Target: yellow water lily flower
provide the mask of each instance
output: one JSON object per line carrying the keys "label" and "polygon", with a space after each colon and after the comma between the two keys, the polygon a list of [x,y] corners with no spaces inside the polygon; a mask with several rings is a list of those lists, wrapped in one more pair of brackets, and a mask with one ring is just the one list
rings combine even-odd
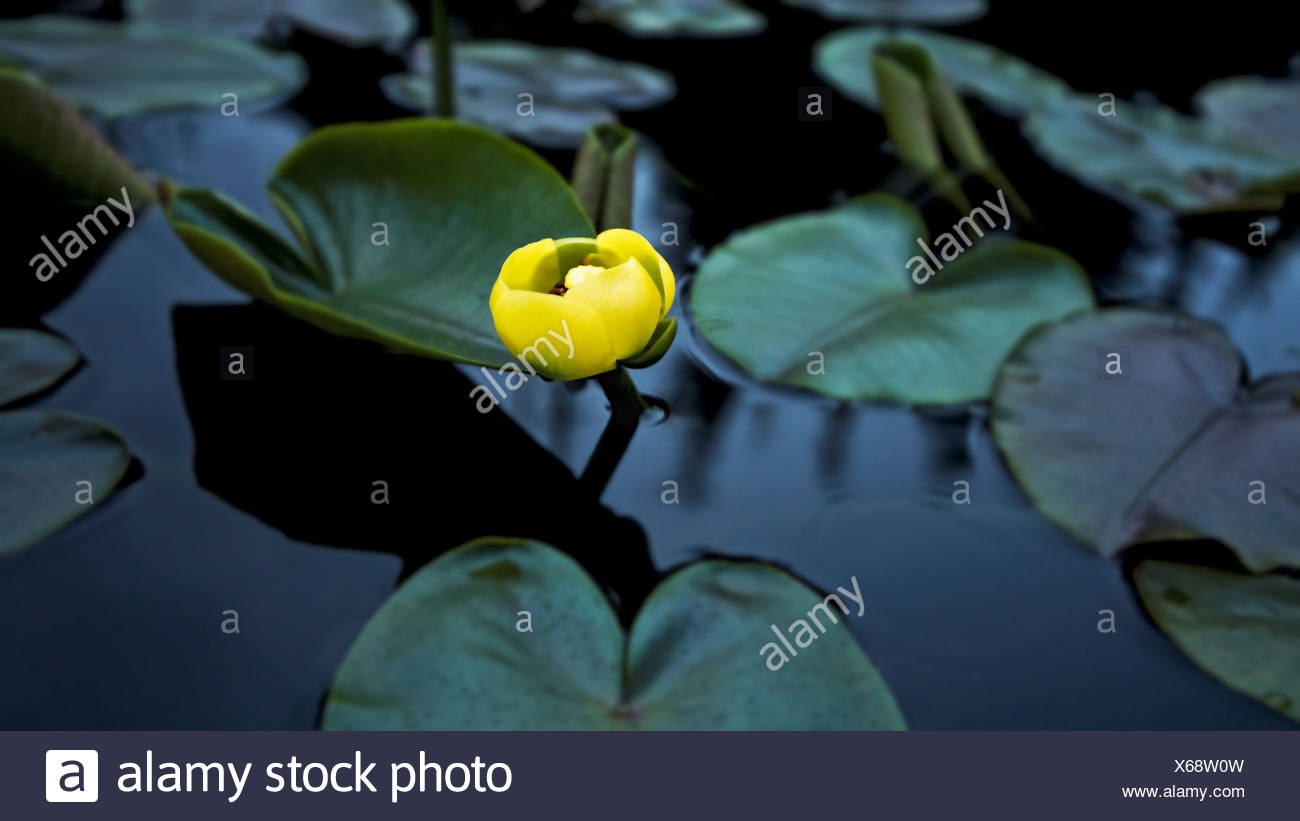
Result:
{"label": "yellow water lily flower", "polygon": [[658,360],[670,345],[676,330],[676,319],[666,316],[675,295],[675,279],[668,264],[644,237],[628,229],[608,229],[594,238],[543,239],[518,248],[505,260],[488,302],[496,330],[509,352],[547,378],[573,380],[608,372],[620,364],[641,368]]}

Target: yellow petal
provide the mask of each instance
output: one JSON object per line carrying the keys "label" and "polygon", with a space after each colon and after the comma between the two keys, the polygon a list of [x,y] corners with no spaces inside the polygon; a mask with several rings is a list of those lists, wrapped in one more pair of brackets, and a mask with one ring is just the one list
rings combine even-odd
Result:
{"label": "yellow petal", "polygon": [[649,275],[661,297],[658,314],[661,318],[671,305],[671,295],[675,290],[675,285],[672,281],[672,273],[663,259],[646,239],[634,231],[628,229],[616,228],[601,232],[596,239],[599,254],[611,267],[630,259],[636,259]]}
{"label": "yellow petal", "polygon": [[597,275],[606,268],[594,265],[580,265],[569,269],[564,278],[564,284],[566,288],[571,289],[575,287],[592,276]]}
{"label": "yellow petal", "polygon": [[672,306],[675,295],[675,277],[667,261],[659,254],[660,271],[664,294],[664,304],[661,313],[661,318],[668,313]]}
{"label": "yellow petal", "polygon": [[661,295],[653,280],[637,260],[633,258],[616,267],[603,269],[588,275],[561,298],[571,304],[583,306],[581,310],[569,317],[580,317],[592,314],[599,316],[603,322],[615,359],[621,359],[632,356],[642,351],[650,339],[660,319]]}
{"label": "yellow petal", "polygon": [[508,256],[502,266],[498,279],[512,289],[545,293],[559,282],[561,274],[559,266],[556,242],[552,239],[543,239],[518,248]]}
{"label": "yellow petal", "polygon": [[527,363],[540,374],[549,378],[563,380],[579,379],[612,370],[617,362],[602,317],[586,303],[568,300],[563,296],[512,289],[498,281],[490,297],[490,306],[496,331],[512,355]]}

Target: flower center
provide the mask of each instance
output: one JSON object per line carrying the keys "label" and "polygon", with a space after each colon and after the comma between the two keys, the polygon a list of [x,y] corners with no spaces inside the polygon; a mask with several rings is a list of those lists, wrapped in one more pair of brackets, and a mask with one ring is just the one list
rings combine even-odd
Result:
{"label": "flower center", "polygon": [[558,283],[550,290],[551,294],[563,295],[568,290],[578,286],[583,282],[605,270],[602,259],[595,253],[591,253],[582,257],[579,265],[572,267],[566,274],[562,283]]}

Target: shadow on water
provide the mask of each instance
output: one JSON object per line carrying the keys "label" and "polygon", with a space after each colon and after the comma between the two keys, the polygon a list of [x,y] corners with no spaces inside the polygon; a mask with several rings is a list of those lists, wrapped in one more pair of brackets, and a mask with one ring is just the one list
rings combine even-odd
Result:
{"label": "shadow on water", "polygon": [[[470,395],[474,383],[450,364],[387,352],[375,344],[332,336],[260,304],[216,307],[186,306],[173,311],[180,381],[197,444],[194,469],[201,485],[300,541],[393,553],[403,559],[403,578],[445,551],[474,538],[487,535],[534,538],[569,552],[600,581],[616,592],[628,618],[657,579],[640,527],[588,499],[571,471],[500,412],[480,413]],[[222,379],[220,350],[229,345],[250,349],[253,378],[246,381]]]}

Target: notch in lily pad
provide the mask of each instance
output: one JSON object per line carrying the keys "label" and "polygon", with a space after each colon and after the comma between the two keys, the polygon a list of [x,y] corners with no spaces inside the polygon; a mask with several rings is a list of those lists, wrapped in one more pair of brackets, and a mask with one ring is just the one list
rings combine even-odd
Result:
{"label": "notch in lily pad", "polygon": [[463,545],[418,570],[372,617],[343,659],[326,702],[322,727],[331,730],[754,730],[906,729],[904,718],[889,687],[842,622],[827,624],[818,641],[774,673],[765,663],[759,648],[772,639],[771,624],[785,625],[822,601],[822,597],[777,568],[752,562],[710,560],[691,564],[669,576],[652,591],[626,634],[603,592],[575,561],[546,544],[516,539],[485,538]]}
{"label": "notch in lily pad", "polygon": [[1038,509],[1102,555],[1110,556],[1135,543],[1210,538],[1227,545],[1252,572],[1300,566],[1300,507],[1286,502],[1300,497],[1300,410],[1292,399],[1300,388],[1300,372],[1276,374],[1243,387],[1245,371],[1240,353],[1217,325],[1173,312],[1118,308],[1070,317],[1035,330],[1016,346],[999,371],[991,409],[991,428],[1009,467]]}

